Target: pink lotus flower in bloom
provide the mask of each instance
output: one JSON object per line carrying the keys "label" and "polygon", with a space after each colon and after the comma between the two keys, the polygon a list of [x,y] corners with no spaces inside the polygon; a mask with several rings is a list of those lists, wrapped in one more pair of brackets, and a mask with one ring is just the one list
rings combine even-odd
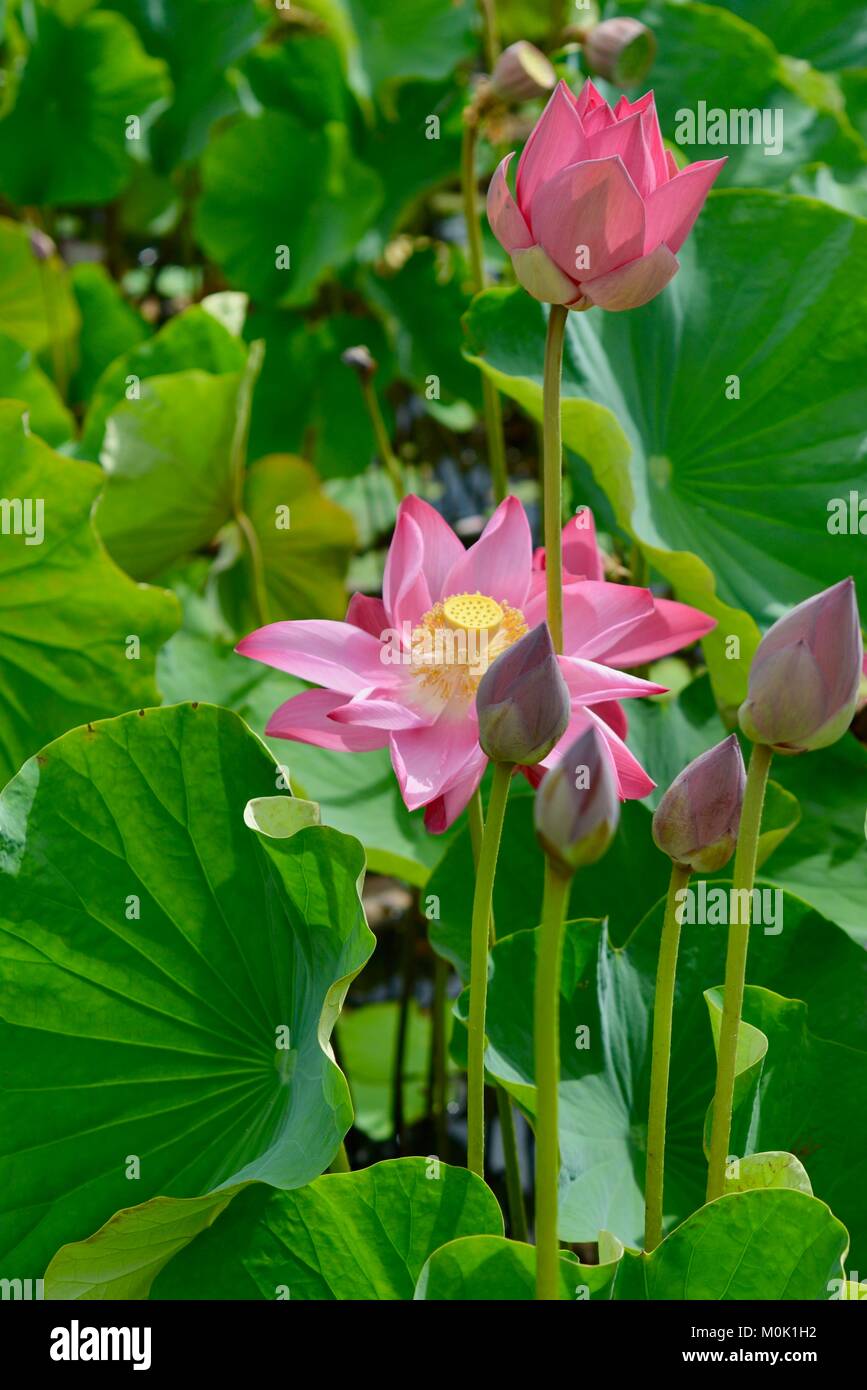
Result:
{"label": "pink lotus flower in bloom", "polygon": [[[266,733],[334,750],[359,751],[388,747],[405,804],[411,811],[424,806],[427,829],[441,833],[459,816],[480,783],[487,761],[479,743],[474,694],[483,673],[503,651],[546,617],[544,555],[533,556],[529,524],[521,502],[510,496],[497,508],[478,541],[467,550],[440,515],[416,495],[402,501],[385,568],[382,600],[355,594],[344,621],[309,620],[274,622],[241,640],[239,653],[323,687],[294,695],[274,713]],[[648,590],[604,582],[590,514],[585,511],[565,528],[564,651],[559,661],[571,698],[571,720],[559,744],[528,776],[537,783],[562,750],[592,723],[600,730],[611,753],[621,798],[645,797],[654,784],[625,745],[626,723],[618,700],[661,692],[662,687],[612,668],[640,664],[698,639],[715,624],[706,615],[681,604],[656,600]]]}
{"label": "pink lotus flower in bloom", "polygon": [[515,198],[508,189],[507,176],[513,153],[506,157],[495,172],[488,193],[488,217],[494,233],[511,257],[518,281],[536,299],[582,310],[595,305],[613,312],[638,307],[656,296],[679,270],[676,254],[688,235],[725,160],[699,161],[681,170],[663,144],[652,92],[633,102],[622,96],[613,111],[589,79],[577,99],[561,80],[533,130],[518,163]]}

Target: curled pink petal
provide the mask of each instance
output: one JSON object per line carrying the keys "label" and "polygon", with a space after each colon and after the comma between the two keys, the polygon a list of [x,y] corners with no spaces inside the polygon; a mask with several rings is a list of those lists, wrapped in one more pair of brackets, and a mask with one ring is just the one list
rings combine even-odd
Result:
{"label": "curled pink petal", "polygon": [[582,292],[590,303],[612,312],[640,307],[656,296],[674,276],[679,268],[679,262],[665,244],[658,246],[648,254],[603,275],[582,282]]}
{"label": "curled pink petal", "polygon": [[383,599],[390,626],[402,635],[405,624],[412,628],[430,607],[432,600],[423,569],[424,547],[422,531],[411,509],[404,500],[400,505],[394,532],[386,560],[383,581]]}
{"label": "curled pink petal", "polygon": [[510,254],[519,249],[527,248],[533,245],[533,237],[522,214],[509,189],[507,179],[508,171],[515,154],[511,153],[501,161],[490,183],[487,196],[487,216],[493,232],[504,249]]}
{"label": "curled pink petal", "polygon": [[586,714],[588,719],[593,722],[602,735],[614,763],[621,799],[641,799],[650,794],[656,785],[643,768],[624,742],[615,732],[609,723],[597,715],[593,709],[587,709]]}
{"label": "curled pink petal", "polygon": [[647,199],[646,210],[645,251],[651,251],[662,243],[674,254],[678,251],[689,234],[713,184],[727,160],[723,159],[697,162],[680,171],[666,183],[657,188]]}
{"label": "curled pink petal", "polygon": [[270,718],[266,728],[266,736],[292,740],[331,750],[348,752],[369,751],[387,746],[389,739],[388,731],[374,728],[342,727],[330,718],[331,713],[346,701],[345,694],[323,689],[312,689],[301,692],[281,705]]}
{"label": "curled pink petal", "polygon": [[415,522],[421,535],[422,553],[421,566],[431,601],[435,601],[441,597],[445,580],[450,571],[465,552],[464,547],[459,538],[440,513],[432,506],[416,495],[410,495],[401,502],[401,512],[411,517]]}
{"label": "curled pink petal", "polygon": [[584,280],[603,275],[641,255],[644,245],[644,204],[620,157],[615,156],[571,165],[544,183],[534,197],[531,218],[537,240],[564,274]]}
{"label": "curled pink petal", "polygon": [[478,745],[478,727],[473,713],[459,713],[447,707],[433,724],[417,728],[392,732],[390,740],[392,763],[407,809],[415,810],[447,792],[462,776],[470,759],[475,758]]}
{"label": "curled pink petal", "polygon": [[470,755],[462,776],[452,785],[425,807],[424,824],[429,833],[440,834],[449,828],[463,811],[480,784],[488,761],[479,747],[476,753]]}
{"label": "curled pink petal", "polygon": [[564,167],[587,157],[586,140],[581,120],[576,108],[576,101],[566,84],[561,81],[553,93],[527,141],[519,162],[516,181],[517,202],[531,230],[534,231],[530,212],[536,190]]}
{"label": "curled pink petal", "polygon": [[[564,653],[596,660],[653,612],[654,600],[649,590],[590,580],[563,583]],[[532,627],[546,618],[545,595],[543,591],[534,597],[524,608],[527,623]]]}
{"label": "curled pink petal", "polygon": [[716,626],[716,620],[699,610],[678,602],[656,598],[654,602],[654,611],[601,655],[607,665],[622,667],[642,665],[682,649],[699,640]]}
{"label": "curled pink petal", "polygon": [[665,693],[667,688],[598,663],[581,658],[560,656],[558,663],[573,702],[589,706],[605,701],[647,696]]}
{"label": "curled pink petal", "polygon": [[562,529],[562,553],[564,570],[570,575],[587,579],[601,581],[604,576],[602,558],[596,538],[595,524],[592,511],[587,507],[581,507]]}
{"label": "curled pink petal", "polygon": [[589,139],[590,158],[597,160],[618,155],[622,160],[631,179],[642,198],[646,198],[656,185],[657,177],[645,138],[643,113],[637,111],[626,119],[603,128]]}
{"label": "curled pink petal", "polygon": [[432,717],[423,713],[388,690],[370,688],[353,696],[351,700],[336,707],[330,713],[331,720],[339,724],[365,727],[390,731],[426,727],[433,722]]}

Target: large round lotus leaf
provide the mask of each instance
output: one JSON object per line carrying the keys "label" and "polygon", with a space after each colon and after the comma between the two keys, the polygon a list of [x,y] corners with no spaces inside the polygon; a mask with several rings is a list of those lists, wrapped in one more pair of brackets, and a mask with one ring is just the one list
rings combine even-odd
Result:
{"label": "large round lotus leaf", "polygon": [[9,1277],[39,1277],[60,1245],[87,1237],[118,1210],[157,1195],[196,1197],[255,1178],[285,1189],[310,1182],[329,1165],[353,1117],[347,1085],[328,1050],[328,1038],[349,982],[373,948],[357,891],[364,858],[358,842],[322,826],[303,829],[290,838],[270,839],[246,826],[243,811],[250,797],[274,795],[277,770],[268,752],[235,715],[209,706],[188,705],[131,714],[71,732],[29,761],[0,798],[0,1049],[3,1055],[0,1263]]}
{"label": "large round lotus leaf", "polygon": [[2,537],[0,541],[0,785],[47,740],[80,723],[153,702],[158,698],[154,678],[156,652],[181,621],[176,598],[161,590],[136,585],[110,560],[95,531],[90,516],[104,480],[99,468],[58,455],[34,435],[26,432],[19,405],[8,401],[0,407],[0,455],[3,461]]}

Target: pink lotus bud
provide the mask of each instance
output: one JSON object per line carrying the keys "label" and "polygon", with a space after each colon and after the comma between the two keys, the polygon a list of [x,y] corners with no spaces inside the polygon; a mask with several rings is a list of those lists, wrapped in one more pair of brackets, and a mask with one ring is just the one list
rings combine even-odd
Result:
{"label": "pink lotus bud", "polygon": [[489,224],[512,260],[518,281],[538,300],[584,310],[596,306],[615,312],[639,306],[654,298],[679,270],[676,253],[686,239],[725,160],[699,161],[681,170],[663,144],[652,92],[631,103],[624,95],[612,111],[590,80],[577,98],[561,80],[532,131],[518,163],[514,197],[506,179],[513,155],[505,157],[492,178],[487,201]]}
{"label": "pink lotus bud", "polygon": [[584,54],[591,72],[620,87],[627,87],[642,81],[651,69],[656,56],[657,40],[652,30],[634,18],[619,17],[606,20],[591,29],[584,43]]}
{"label": "pink lotus bud", "polygon": [[559,665],[547,625],[543,622],[496,658],[481,679],[476,696],[480,745],[492,761],[532,766],[548,755],[567,729],[571,711],[570,695]]}
{"label": "pink lotus bud", "polygon": [[863,659],[863,647],[854,583],[851,577],[799,604],[775,623],[761,640],[751,667],[747,698],[738,710],[741,728],[752,741],[769,745],[779,752],[796,753],[825,747],[839,739],[851,723],[858,701]]}
{"label": "pink lotus bud", "polygon": [[691,762],[674,780],[662,798],[653,816],[652,833],[655,844],[677,864],[701,873],[710,873],[722,867],[729,861],[736,847],[746,776],[737,735],[732,735]]}
{"label": "pink lotus bud", "polygon": [[563,872],[571,873],[580,867],[597,861],[606,851],[616,831],[620,813],[616,774],[610,756],[595,727],[591,726],[570,745],[557,765],[547,773],[537,791],[535,803],[535,831],[545,853],[555,860]]}
{"label": "pink lotus bud", "polygon": [[491,85],[497,96],[506,102],[519,103],[543,96],[553,90],[557,81],[555,69],[549,60],[537,47],[525,40],[519,40],[504,50],[497,61],[491,76]]}

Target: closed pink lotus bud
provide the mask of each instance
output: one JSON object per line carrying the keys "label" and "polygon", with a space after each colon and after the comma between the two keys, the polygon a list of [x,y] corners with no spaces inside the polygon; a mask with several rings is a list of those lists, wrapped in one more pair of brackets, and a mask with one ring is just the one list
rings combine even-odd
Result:
{"label": "closed pink lotus bud", "polygon": [[549,59],[537,48],[526,40],[519,40],[504,50],[498,59],[491,75],[491,87],[503,101],[517,103],[543,96],[553,90],[557,81],[556,73]]}
{"label": "closed pink lotus bud", "polygon": [[688,235],[725,160],[699,161],[681,170],[663,145],[652,92],[632,103],[623,96],[612,111],[590,80],[577,98],[561,80],[533,130],[518,163],[514,197],[506,180],[513,153],[505,157],[492,178],[487,199],[488,218],[494,233],[510,256],[518,280],[534,298],[583,310],[595,305],[614,312],[640,306],[659,294],[680,267],[675,255]]}
{"label": "closed pink lotus bud", "polygon": [[732,735],[694,760],[674,780],[664,795],[653,816],[652,833],[655,844],[677,864],[701,873],[710,873],[722,867],[729,861],[736,847],[746,776],[737,735]]}
{"label": "closed pink lotus bud", "polygon": [[616,774],[606,745],[591,724],[567,749],[559,763],[546,774],[537,791],[535,802],[535,829],[543,849],[565,873],[571,873],[580,867],[597,861],[606,851],[616,831],[620,813]]}
{"label": "closed pink lotus bud", "polygon": [[617,86],[626,87],[642,81],[651,69],[656,55],[657,41],[654,32],[635,18],[618,17],[606,20],[591,29],[584,43],[584,54],[591,71]]}
{"label": "closed pink lotus bud", "polygon": [[560,669],[547,624],[541,623],[493,661],[479,683],[476,698],[480,745],[492,761],[533,766],[548,755],[567,729],[571,711],[570,693]]}
{"label": "closed pink lotus bud", "polygon": [[851,723],[858,701],[863,659],[863,648],[854,582],[849,578],[799,604],[771,627],[760,642],[751,667],[747,698],[738,710],[741,728],[753,742],[768,744],[778,752],[795,753],[826,747],[841,737]]}

